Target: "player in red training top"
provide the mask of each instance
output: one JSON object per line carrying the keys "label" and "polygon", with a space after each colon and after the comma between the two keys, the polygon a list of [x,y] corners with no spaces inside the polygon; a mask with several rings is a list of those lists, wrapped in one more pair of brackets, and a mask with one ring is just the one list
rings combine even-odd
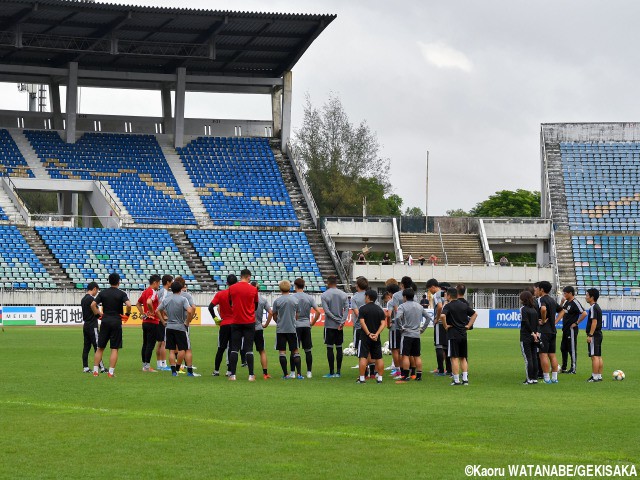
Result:
{"label": "player in red training top", "polygon": [[157,291],[160,285],[161,277],[155,273],[149,279],[149,287],[143,291],[137,302],[136,306],[142,319],[143,342],[141,352],[143,372],[157,372],[150,365],[151,359],[156,341],[156,337],[159,321],[156,315],[156,309],[158,308],[159,302]]}
{"label": "player in red training top", "polygon": [[249,372],[249,381],[255,381],[253,348],[255,331],[255,312],[259,300],[257,288],[250,284],[251,278],[251,272],[247,269],[241,270],[241,278],[239,282],[229,287],[229,300],[233,310],[234,321],[231,332],[231,344],[229,357],[230,371],[230,380],[236,380],[236,370],[239,352],[241,348],[245,356]]}
{"label": "player in red training top", "polygon": [[[219,370],[225,350],[229,347],[231,336],[231,326],[234,322],[234,318],[233,311],[229,302],[229,287],[238,282],[236,275],[231,274],[227,276],[227,289],[217,292],[210,304],[208,309],[211,314],[212,318],[217,319],[216,322],[219,326],[220,330],[218,337],[218,348],[215,358],[215,362],[213,376],[219,376]],[[228,362],[227,363],[227,376],[229,375]],[[218,312],[214,309],[218,307]]]}

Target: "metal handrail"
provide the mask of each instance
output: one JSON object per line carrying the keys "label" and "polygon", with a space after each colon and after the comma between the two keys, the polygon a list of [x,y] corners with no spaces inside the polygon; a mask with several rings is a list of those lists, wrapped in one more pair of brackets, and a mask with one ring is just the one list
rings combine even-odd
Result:
{"label": "metal handrail", "polygon": [[479,219],[478,223],[478,227],[486,264],[490,265],[494,265],[494,260],[493,253],[489,245],[483,219]]}
{"label": "metal handrail", "polygon": [[346,271],[339,257],[338,258],[336,247],[334,242],[328,231],[324,228],[321,228],[321,233],[325,243],[328,249],[341,281],[345,285],[349,285],[349,280]]}
{"label": "metal handrail", "polygon": [[[302,192],[309,209],[315,227],[318,228],[318,220],[320,217],[320,213],[304,174],[304,167],[299,159],[295,148],[291,144],[287,144],[287,155],[299,185],[300,185]],[[281,153],[285,156],[284,152]]]}
{"label": "metal handrail", "polygon": [[397,220],[394,216],[392,219],[392,223],[393,239],[396,258],[396,263],[404,263],[404,257],[402,248],[400,240],[399,230]]}
{"label": "metal handrail", "polygon": [[438,222],[437,224],[439,237],[440,239],[441,246],[445,259],[445,264],[448,264],[448,256],[446,251],[444,247],[443,239],[441,231],[440,223]]}

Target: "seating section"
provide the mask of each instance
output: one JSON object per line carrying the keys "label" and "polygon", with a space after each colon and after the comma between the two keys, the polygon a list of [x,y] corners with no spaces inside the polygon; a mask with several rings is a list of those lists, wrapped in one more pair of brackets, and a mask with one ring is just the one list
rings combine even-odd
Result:
{"label": "seating section", "polygon": [[176,181],[157,141],[153,135],[137,135],[94,133],[86,133],[74,144],[66,144],[55,131],[24,131],[27,137],[53,179],[102,180],[110,185],[136,223],[146,224],[195,225],[196,221]]}
{"label": "seating section", "polygon": [[288,193],[267,138],[235,138],[201,137],[191,142],[185,147],[178,150],[184,165],[207,211],[216,225],[279,226],[299,226],[298,221]]}
{"label": "seating section", "polygon": [[640,295],[640,237],[634,236],[599,236],[572,236],[572,243],[579,294],[584,294],[587,288],[594,286],[600,289],[602,295]]}
{"label": "seating section", "polygon": [[121,288],[145,289],[151,274],[162,274],[182,275],[193,290],[200,290],[200,286],[196,282],[194,277],[168,232],[160,229],[111,229],[36,227],[38,232],[77,288],[85,288],[87,283],[94,281],[98,282],[102,288],[108,287],[108,275],[114,271],[121,275]]}
{"label": "seating section", "polygon": [[49,274],[22,235],[17,227],[4,225],[0,227],[0,281],[5,288],[27,289],[27,288],[50,289],[56,288],[56,284],[52,280]]}
{"label": "seating section", "polygon": [[315,292],[324,291],[326,287],[304,232],[281,231],[277,232],[231,230],[187,230],[186,234],[218,285],[225,285],[227,274],[238,274],[240,270],[246,267],[252,271],[254,279],[260,283],[261,290],[277,290],[279,280],[286,279],[292,281],[299,276],[305,279],[307,290]]}
{"label": "seating section", "polygon": [[0,129],[0,176],[25,177],[34,177],[34,175],[23,156],[11,135],[6,129]]}
{"label": "seating section", "polygon": [[564,183],[567,201],[569,225],[572,231],[640,231],[640,143],[630,142],[610,142],[606,143],[560,143]]}

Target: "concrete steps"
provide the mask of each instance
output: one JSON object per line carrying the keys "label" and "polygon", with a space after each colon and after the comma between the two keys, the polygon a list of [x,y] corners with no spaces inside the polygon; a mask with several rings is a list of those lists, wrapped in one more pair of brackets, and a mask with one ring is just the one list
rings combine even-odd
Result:
{"label": "concrete steps", "polygon": [[47,271],[58,288],[75,289],[75,285],[64,271],[61,265],[46,245],[34,228],[25,226],[18,225],[17,227],[23,236]]}
{"label": "concrete steps", "polygon": [[0,187],[0,206],[9,219],[9,223],[16,224],[26,224],[25,220],[20,214],[17,209],[15,205],[11,199],[4,190],[4,189]]}
{"label": "concrete steps", "polygon": [[43,179],[48,179],[50,176],[37,154],[24,134],[24,131],[20,129],[8,129],[9,133],[10,133],[19,149],[36,178]]}
{"label": "concrete steps", "polygon": [[303,231],[306,235],[310,246],[323,278],[324,279],[331,275],[337,275],[336,269],[329,253],[327,249],[321,234],[315,229],[307,229]]}
{"label": "concrete steps", "polygon": [[433,253],[439,258],[438,263],[444,264],[446,257],[449,264],[469,265],[471,264],[482,265],[486,264],[479,235],[473,234],[442,234],[442,243],[439,234],[416,234],[400,233],[400,242],[405,259],[410,253],[415,262],[421,255],[428,259]]}
{"label": "concrete steps", "polygon": [[200,226],[208,226],[212,225],[212,220],[192,182],[191,178],[185,168],[181,158],[166,135],[156,136],[158,142],[176,180],[181,192]]}
{"label": "concrete steps", "polygon": [[208,271],[206,266],[193,245],[183,231],[171,230],[169,232],[180,253],[185,260],[196,280],[204,291],[214,291],[214,281]]}

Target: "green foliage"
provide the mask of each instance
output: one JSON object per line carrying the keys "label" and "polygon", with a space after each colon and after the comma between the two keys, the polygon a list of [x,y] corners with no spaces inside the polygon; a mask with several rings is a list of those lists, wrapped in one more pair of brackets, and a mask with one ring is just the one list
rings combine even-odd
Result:
{"label": "green foliage", "polygon": [[18,193],[32,215],[33,214],[58,214],[58,208],[57,193],[52,191],[34,191],[23,190]]}
{"label": "green foliage", "polygon": [[424,213],[421,208],[417,207],[407,207],[404,213],[405,216],[416,217],[423,217]]}
{"label": "green foliage", "polygon": [[[364,385],[356,385],[356,357],[345,357],[341,378],[323,379],[327,366],[322,327],[313,327],[314,377],[306,380],[282,380],[277,351],[266,348],[272,380],[247,382],[247,369],[238,367],[238,381],[230,382],[224,377],[211,377],[218,328],[194,326],[191,330],[193,357],[202,378],[171,377],[170,372],[147,374],[140,371],[140,326],[124,327],[124,343],[113,379],[80,373],[81,329],[72,327],[8,327],[0,334],[2,394],[0,398],[0,479],[85,478],[144,479],[174,477],[194,479],[233,479],[406,478],[460,479],[466,464],[501,467],[511,464],[559,465],[585,463],[637,464],[640,457],[638,399],[640,392],[640,364],[633,359],[638,349],[638,332],[606,332],[605,380],[598,384],[586,384],[590,366],[584,349],[580,349],[579,375],[563,375],[558,385],[522,386],[524,373],[518,332],[510,329],[475,329],[469,332],[470,386],[461,390],[449,386],[450,378],[426,374],[434,367],[433,350],[428,347],[431,328],[422,336],[424,381],[397,385],[386,375],[381,386],[370,380]],[[628,379],[614,383],[609,372],[622,367]],[[264,331],[266,345],[273,345],[275,328],[271,326]],[[554,407],[543,422],[537,418],[549,405]],[[352,329],[347,327],[344,334],[346,345],[351,341]],[[553,447],[545,446],[542,439],[553,439]],[[536,434],[524,434],[524,426]],[[262,373],[256,358],[257,373]]]}
{"label": "green foliage", "polygon": [[515,190],[517,191],[502,190],[491,196],[486,200],[477,204],[470,212],[471,216],[480,217],[540,217],[540,203],[541,201],[540,192],[534,192],[522,189]]}
{"label": "green foliage", "polygon": [[293,133],[292,147],[305,166],[304,174],[321,215],[335,215],[356,216],[362,214],[363,197],[367,197],[367,215],[399,215],[401,211],[402,199],[396,195],[389,195],[390,186],[386,178],[390,160],[381,157],[377,136],[364,121],[355,126],[349,119],[340,100],[335,94],[320,108],[313,107],[309,95],[306,99],[303,122],[301,128]]}
{"label": "green foliage", "polygon": [[520,266],[524,264],[529,265],[536,265],[536,254],[531,252],[519,253],[513,253],[495,252],[494,250],[493,254],[495,263],[499,263],[500,258],[504,256],[508,259],[510,264],[516,266]]}
{"label": "green foliage", "polygon": [[470,214],[462,209],[453,209],[455,210],[450,210],[446,211],[446,215],[450,217],[466,217],[470,216]]}

